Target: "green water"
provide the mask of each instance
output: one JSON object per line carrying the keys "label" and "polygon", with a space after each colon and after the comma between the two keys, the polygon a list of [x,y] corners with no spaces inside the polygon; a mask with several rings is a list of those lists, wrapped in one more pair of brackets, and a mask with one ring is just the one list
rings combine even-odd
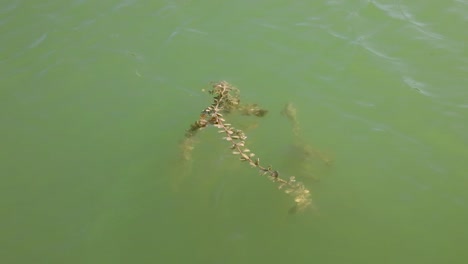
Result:
{"label": "green water", "polygon": [[[0,224],[0,263],[468,263],[468,221],[468,89],[468,33],[468,4],[467,0],[449,1],[146,1],[127,0],[119,1],[9,1],[0,4]],[[243,100],[260,104],[270,111],[263,119],[237,118],[241,126],[258,126],[247,131],[249,145],[264,162],[270,163],[285,175],[296,175],[299,169],[287,161],[291,154],[292,133],[289,123],[280,113],[286,102],[295,104],[305,140],[334,160],[330,166],[316,165],[313,177],[300,178],[312,191],[315,209],[293,215],[287,213],[292,200],[254,170],[238,162],[214,130],[208,129],[199,134],[190,169],[179,161],[179,145],[185,131],[211,101],[201,90],[215,80],[227,80],[240,88]]]}

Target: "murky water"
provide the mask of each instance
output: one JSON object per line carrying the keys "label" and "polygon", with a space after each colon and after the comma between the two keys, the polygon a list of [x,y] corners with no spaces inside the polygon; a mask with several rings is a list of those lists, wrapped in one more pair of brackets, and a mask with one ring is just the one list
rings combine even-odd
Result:
{"label": "murky water", "polygon": [[[467,263],[468,257],[465,248],[468,241],[468,173],[468,102],[467,1],[281,1],[50,1],[18,1],[0,3],[1,42],[0,47],[0,176],[0,258],[2,263],[444,263]],[[293,199],[248,166],[239,162],[213,127],[200,132],[189,164],[180,162],[180,144],[186,131],[212,99],[201,89],[209,89],[210,81],[226,80],[240,88],[242,102],[257,103],[269,111],[264,118],[233,116],[228,119],[248,135],[247,143],[265,165],[270,164],[284,176],[294,175],[311,190],[314,207],[304,213],[288,214]],[[294,105],[301,134],[299,149],[292,125],[281,112],[287,103]]]}

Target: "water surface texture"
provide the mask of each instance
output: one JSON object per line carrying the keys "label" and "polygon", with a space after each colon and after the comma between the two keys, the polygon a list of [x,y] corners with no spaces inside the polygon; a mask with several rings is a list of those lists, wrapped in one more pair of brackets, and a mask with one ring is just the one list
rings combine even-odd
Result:
{"label": "water surface texture", "polygon": [[[212,264],[257,263],[468,263],[468,48],[468,0],[438,1],[381,0],[277,1],[140,1],[136,0],[108,1],[7,0],[0,3],[0,263],[195,263]],[[270,111],[264,118],[233,116],[232,124],[246,131],[249,146],[265,164],[272,164],[283,176],[294,175],[311,189],[314,207],[302,213],[288,214],[293,199],[230,153],[229,146],[213,128],[199,132],[190,164],[181,163],[179,147],[185,132],[212,99],[205,91],[211,81],[227,80],[241,90],[241,101],[257,103]],[[281,111],[288,102],[295,106],[303,140],[332,161],[329,166],[313,159],[309,175],[302,175],[295,159],[304,154],[294,147],[292,127]]]}

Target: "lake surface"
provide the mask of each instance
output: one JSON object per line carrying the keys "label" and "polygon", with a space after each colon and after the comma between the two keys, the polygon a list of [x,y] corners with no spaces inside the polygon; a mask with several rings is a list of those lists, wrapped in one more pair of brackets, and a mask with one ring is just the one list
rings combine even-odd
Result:
{"label": "lake surface", "polygon": [[[1,44],[0,49],[0,263],[414,263],[468,263],[468,79],[468,1],[363,1],[182,1],[85,1],[30,1],[10,0],[0,3]],[[213,100],[207,92],[212,81],[226,80],[241,90],[241,102],[256,103],[269,111],[262,119],[233,114],[225,118],[247,133],[246,143],[265,165],[270,164],[286,178],[293,174],[310,189],[314,206],[291,215],[293,200],[268,179],[230,153],[229,145],[212,126],[197,133],[189,162],[181,160],[181,146],[185,132]],[[296,110],[301,139],[299,145],[291,122],[281,113],[288,102]]]}

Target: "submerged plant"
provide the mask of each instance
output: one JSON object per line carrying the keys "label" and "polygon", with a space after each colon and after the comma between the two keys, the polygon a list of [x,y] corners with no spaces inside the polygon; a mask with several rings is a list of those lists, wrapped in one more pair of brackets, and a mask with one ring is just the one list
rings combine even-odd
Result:
{"label": "submerged plant", "polygon": [[[182,144],[183,159],[190,160],[194,142],[193,138],[199,130],[209,126],[213,126],[217,128],[223,139],[229,143],[232,154],[238,156],[239,160],[257,169],[261,175],[265,176],[272,181],[278,184],[278,189],[284,190],[284,192],[294,197],[295,204],[289,212],[302,211],[312,204],[310,191],[306,188],[302,182],[296,181],[295,177],[291,176],[285,179],[281,177],[279,172],[270,166],[265,166],[260,163],[260,159],[246,146],[246,141],[247,137],[243,131],[234,127],[226,121],[225,116],[234,111],[238,111],[244,115],[253,115],[261,117],[267,113],[267,110],[261,108],[256,104],[251,104],[241,105],[239,97],[239,90],[225,81],[212,83],[212,89],[208,92],[213,96],[213,100],[212,104],[204,109],[201,113],[198,120],[194,122],[186,132],[184,141]],[[294,109],[290,107],[285,109],[284,113],[292,120],[295,135],[299,129]]]}

